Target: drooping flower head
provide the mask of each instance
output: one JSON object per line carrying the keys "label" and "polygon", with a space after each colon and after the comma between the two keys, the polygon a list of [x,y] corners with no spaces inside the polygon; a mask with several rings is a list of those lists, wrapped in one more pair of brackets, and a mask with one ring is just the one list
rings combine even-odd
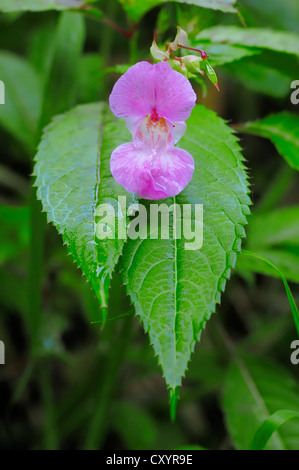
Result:
{"label": "drooping flower head", "polygon": [[181,73],[174,71],[165,61],[152,65],[147,62],[139,62],[128,70],[116,83],[111,93],[109,101],[112,112],[118,117],[126,119],[127,126],[132,134],[133,141],[121,145],[114,150],[111,156],[110,166],[112,174],[118,183],[128,190],[143,198],[154,200],[174,196],[181,192],[190,181],[194,170],[194,162],[192,156],[186,151],[175,146],[186,130],[185,120],[189,117],[196,100],[196,96],[188,80]]}

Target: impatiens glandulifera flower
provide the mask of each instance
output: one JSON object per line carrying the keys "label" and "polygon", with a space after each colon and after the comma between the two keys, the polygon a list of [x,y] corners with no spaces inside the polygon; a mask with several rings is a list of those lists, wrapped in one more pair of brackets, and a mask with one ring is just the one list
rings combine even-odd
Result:
{"label": "impatiens glandulifera flower", "polygon": [[185,120],[189,117],[196,100],[196,96],[187,78],[172,69],[167,62],[162,62],[152,65],[147,62],[140,62],[133,66],[116,82],[109,98],[110,108],[117,117],[125,118],[127,126],[132,134],[133,141],[118,146],[111,155],[110,166],[111,172],[116,181],[127,190],[136,194],[140,197],[147,199],[156,200],[174,196],[180,193],[190,181],[194,170],[194,162],[192,156],[186,151],[175,146],[186,130]]}

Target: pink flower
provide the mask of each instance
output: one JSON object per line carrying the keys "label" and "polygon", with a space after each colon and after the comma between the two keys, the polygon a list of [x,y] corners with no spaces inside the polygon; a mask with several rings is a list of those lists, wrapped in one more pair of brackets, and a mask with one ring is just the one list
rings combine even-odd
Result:
{"label": "pink flower", "polygon": [[174,147],[186,130],[185,120],[189,117],[196,100],[196,96],[188,80],[181,73],[174,71],[165,61],[152,65],[147,62],[139,62],[128,70],[116,83],[111,93],[109,101],[112,112],[118,117],[125,118],[127,126],[132,134],[133,142],[125,143],[117,147],[112,153],[110,164],[111,172],[117,182],[127,190],[134,193],[143,198],[155,200],[177,195],[185,188],[190,181],[194,170],[194,162],[192,157],[187,151]]}

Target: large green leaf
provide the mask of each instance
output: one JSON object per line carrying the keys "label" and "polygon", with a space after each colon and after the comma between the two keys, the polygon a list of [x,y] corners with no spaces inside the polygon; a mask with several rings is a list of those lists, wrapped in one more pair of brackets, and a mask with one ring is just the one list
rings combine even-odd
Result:
{"label": "large green leaf", "polygon": [[21,11],[35,11],[58,10],[64,10],[74,8],[78,8],[87,3],[89,1],[81,0],[0,0],[0,11],[6,12]]}
{"label": "large green leaf", "polygon": [[[240,450],[249,450],[256,432],[263,422],[275,412],[282,409],[290,409],[299,412],[299,401],[298,388],[289,374],[282,368],[274,363],[261,358],[252,356],[247,358],[237,359],[231,368],[226,379],[223,402],[228,428],[235,447]],[[283,449],[298,450],[299,422],[294,420],[285,424],[272,436],[265,449]]]}
{"label": "large green leaf", "polygon": [[249,47],[274,50],[279,52],[283,52],[291,54],[299,55],[298,45],[299,39],[299,35],[292,32],[288,32],[274,31],[269,29],[257,28],[243,28],[235,26],[216,26],[202,31],[198,36],[198,40],[208,40],[215,43],[234,44]]}
{"label": "large green leaf", "polygon": [[107,305],[107,294],[109,279],[122,251],[124,240],[112,239],[99,240],[96,235],[98,217],[96,211],[99,204],[104,203],[112,204],[118,211],[117,200],[118,195],[127,195],[128,204],[134,197],[121,188],[111,176],[109,162],[111,153],[115,147],[126,141],[130,140],[130,135],[123,122],[114,118],[104,104],[91,104],[77,107],[63,115],[56,116],[50,125],[45,129],[36,158],[36,163],[34,173],[37,177],[35,184],[38,188],[38,196],[43,204],[43,208],[48,214],[48,219],[56,226],[74,259],[90,282],[102,305]]}
{"label": "large green leaf", "polygon": [[0,124],[16,138],[22,142],[30,151],[35,142],[41,105],[41,84],[38,75],[31,65],[21,58],[9,52],[0,52],[0,79],[4,82],[5,88],[5,104],[0,106]]}
{"label": "large green leaf", "polygon": [[[196,106],[188,122],[188,129],[179,146],[192,153],[195,161],[195,171],[191,182],[183,192],[176,197],[162,201],[169,206],[176,202],[181,208],[183,204],[203,204],[203,245],[201,249],[189,250],[185,248],[186,238],[176,239],[177,225],[172,216],[170,235],[169,239],[145,239],[129,240],[125,247],[122,265],[123,280],[153,345],[172,396],[180,384],[195,344],[201,332],[219,300],[236,259],[236,253],[240,248],[250,202],[245,168],[237,140],[225,122],[203,106]],[[194,212],[192,218],[194,222]]]}
{"label": "large green leaf", "polygon": [[[159,5],[165,4],[170,2],[167,0],[119,0],[122,5],[129,16],[133,21],[139,21],[146,12],[155,7]],[[185,4],[193,5],[201,7],[215,10],[219,10],[225,12],[235,13],[238,11],[234,8],[235,0],[171,0],[174,2]]]}
{"label": "large green leaf", "polygon": [[285,159],[292,168],[299,170],[299,116],[288,112],[280,112],[282,113],[273,114],[266,117],[259,121],[250,122],[239,128],[241,132],[249,133],[268,138],[274,143],[278,151]]}

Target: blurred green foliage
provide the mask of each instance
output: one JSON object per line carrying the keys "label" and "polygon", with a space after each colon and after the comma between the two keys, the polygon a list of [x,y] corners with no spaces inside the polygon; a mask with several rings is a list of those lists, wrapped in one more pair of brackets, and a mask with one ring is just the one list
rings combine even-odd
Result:
{"label": "blurred green foliage", "polygon": [[[296,171],[298,159],[297,107],[290,102],[291,81],[299,79],[298,56],[298,6],[295,0],[263,2],[244,0],[237,2],[242,16],[201,8],[207,2],[142,2],[142,11],[130,9],[128,20],[123,8],[125,1],[95,2],[93,6],[131,35],[130,39],[109,26],[109,21],[95,21],[88,12],[18,11],[21,2],[0,0],[0,11],[13,11],[0,14],[0,79],[5,82],[6,106],[0,106],[0,204],[1,239],[0,256],[0,338],[6,345],[6,366],[0,366],[0,449],[63,449],[178,449],[192,445],[212,449],[250,449],[256,432],[276,412],[287,410],[295,415],[298,410],[298,366],[290,362],[290,345],[296,334],[283,284],[267,265],[241,255],[218,312],[211,320],[196,349],[183,383],[176,422],[170,423],[166,389],[152,349],[132,309],[117,272],[113,275],[106,327],[101,331],[99,304],[52,226],[47,225],[32,190],[33,159],[42,129],[56,112],[63,112],[78,103],[106,100],[122,66],[148,57],[154,30],[164,42],[172,38],[175,24],[180,24],[188,33],[193,45],[206,49],[220,79],[221,95],[210,84],[205,99],[198,83],[193,83],[199,102],[216,111],[243,132],[241,141],[252,178],[253,214],[249,223],[246,247],[272,261],[289,281],[297,304],[299,297],[298,177]],[[291,420],[281,425],[265,444],[268,448],[299,449],[298,420]],[[240,18],[251,28],[263,29],[248,41],[249,30],[243,30]],[[27,2],[32,9],[41,2]]]}

